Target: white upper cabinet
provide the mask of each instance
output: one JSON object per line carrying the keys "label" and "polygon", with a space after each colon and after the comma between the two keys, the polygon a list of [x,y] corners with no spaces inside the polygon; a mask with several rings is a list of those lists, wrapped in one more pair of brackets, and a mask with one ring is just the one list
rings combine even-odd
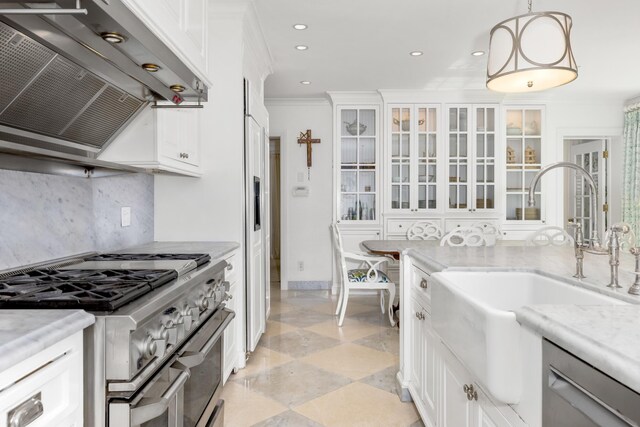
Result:
{"label": "white upper cabinet", "polygon": [[122,0],[125,5],[164,43],[193,71],[210,87],[211,83],[208,77],[208,35],[207,28],[208,0]]}
{"label": "white upper cabinet", "polygon": [[336,110],[336,133],[338,143],[335,151],[336,163],[339,167],[337,179],[338,186],[337,219],[342,222],[374,223],[378,221],[378,209],[379,153],[378,106],[353,105],[355,106],[338,106]]}
{"label": "white upper cabinet", "polygon": [[544,220],[543,203],[543,195],[540,186],[536,187],[535,198],[535,206],[528,206],[528,193],[531,181],[543,165],[543,133],[544,111],[543,107],[509,107],[505,110],[506,167],[506,222],[512,224],[525,224],[529,223],[538,224]]}
{"label": "white upper cabinet", "polygon": [[139,167],[155,171],[166,172],[196,177],[200,177],[200,142],[202,134],[201,109],[185,108],[155,109],[147,108],[101,153],[100,159]]}
{"label": "white upper cabinet", "polygon": [[447,105],[447,137],[448,145],[447,156],[448,178],[448,196],[447,211],[494,211],[496,207],[496,185],[497,121],[498,107],[494,105],[466,105]]}
{"label": "white upper cabinet", "polygon": [[438,170],[437,159],[439,151],[438,145],[438,128],[439,106],[433,105],[409,105],[389,104],[387,113],[388,121],[387,126],[388,132],[387,167],[390,172],[388,176],[388,192],[389,208],[391,212],[406,212],[433,211],[438,209]]}

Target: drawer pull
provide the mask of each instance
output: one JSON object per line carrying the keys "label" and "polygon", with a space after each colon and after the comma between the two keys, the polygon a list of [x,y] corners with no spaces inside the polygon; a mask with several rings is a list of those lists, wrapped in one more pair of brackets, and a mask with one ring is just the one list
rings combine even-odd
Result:
{"label": "drawer pull", "polygon": [[416,312],[416,314],[415,314],[417,319],[420,320],[424,320],[425,318],[424,314],[421,312]]}
{"label": "drawer pull", "polygon": [[37,393],[10,411],[7,416],[7,423],[8,427],[24,427],[29,425],[43,414],[44,410],[41,397],[41,392]]}
{"label": "drawer pull", "polygon": [[233,266],[232,264],[228,264],[226,268],[229,272],[230,271],[233,270]]}
{"label": "drawer pull", "polygon": [[464,384],[463,389],[464,393],[465,393],[467,398],[469,401],[474,400],[478,401],[478,396],[477,392],[474,388],[473,384],[470,385]]}
{"label": "drawer pull", "polygon": [[426,279],[422,279],[420,283],[420,287],[424,289],[427,289],[428,287],[428,283]]}

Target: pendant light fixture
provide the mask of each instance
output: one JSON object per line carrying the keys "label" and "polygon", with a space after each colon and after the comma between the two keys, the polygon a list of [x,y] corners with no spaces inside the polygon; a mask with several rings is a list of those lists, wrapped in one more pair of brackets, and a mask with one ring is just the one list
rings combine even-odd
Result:
{"label": "pendant light fixture", "polygon": [[576,79],[578,75],[576,63],[571,49],[570,36],[573,21],[569,15],[559,12],[531,12],[532,1],[528,0],[528,14],[517,16],[499,23],[491,29],[487,71],[487,89],[499,92],[530,92],[544,90],[566,84]]}

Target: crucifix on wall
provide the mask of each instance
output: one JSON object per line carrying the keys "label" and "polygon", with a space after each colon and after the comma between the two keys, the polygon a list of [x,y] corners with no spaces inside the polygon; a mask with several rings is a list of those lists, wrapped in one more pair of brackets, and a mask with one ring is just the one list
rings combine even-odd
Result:
{"label": "crucifix on wall", "polygon": [[297,141],[299,145],[306,144],[307,148],[307,158],[308,176],[309,181],[310,179],[310,169],[312,165],[312,144],[318,144],[322,141],[319,139],[312,139],[312,132],[309,128],[306,132],[301,132],[299,137]]}

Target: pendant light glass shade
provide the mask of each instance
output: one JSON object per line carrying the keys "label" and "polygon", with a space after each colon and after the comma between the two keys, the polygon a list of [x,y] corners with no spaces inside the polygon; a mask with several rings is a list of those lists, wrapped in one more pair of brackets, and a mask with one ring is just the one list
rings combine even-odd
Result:
{"label": "pendant light glass shade", "polygon": [[570,37],[572,22],[571,16],[558,12],[531,12],[527,14],[515,17],[497,24],[491,31],[487,70],[487,89],[499,92],[528,92],[539,91],[563,85],[575,80],[578,76],[577,67],[571,48]]}

